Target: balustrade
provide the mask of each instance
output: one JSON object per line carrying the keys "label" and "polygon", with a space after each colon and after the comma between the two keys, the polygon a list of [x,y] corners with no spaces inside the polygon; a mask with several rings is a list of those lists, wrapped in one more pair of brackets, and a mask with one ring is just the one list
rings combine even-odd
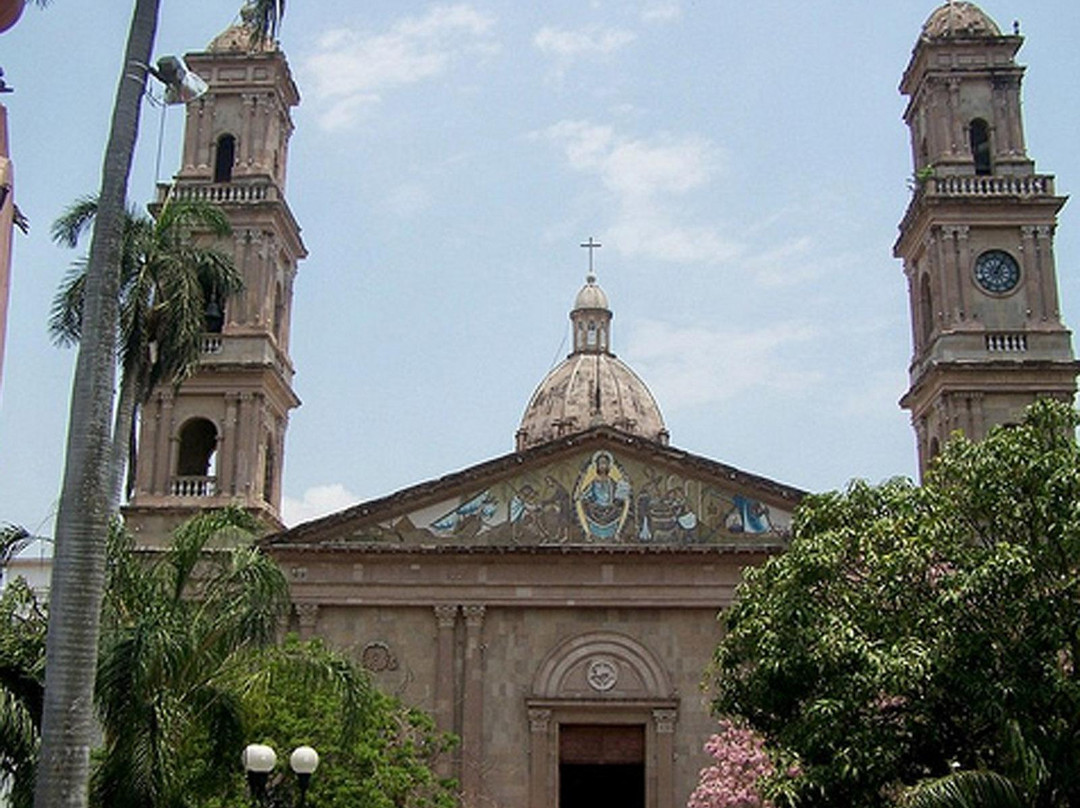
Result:
{"label": "balustrade", "polygon": [[172,479],[170,487],[170,495],[184,497],[211,497],[217,494],[216,476],[177,476]]}
{"label": "balustrade", "polygon": [[985,336],[986,351],[999,353],[1006,352],[1012,353],[1019,352],[1025,352],[1027,349],[1026,335],[1022,333],[990,333]]}

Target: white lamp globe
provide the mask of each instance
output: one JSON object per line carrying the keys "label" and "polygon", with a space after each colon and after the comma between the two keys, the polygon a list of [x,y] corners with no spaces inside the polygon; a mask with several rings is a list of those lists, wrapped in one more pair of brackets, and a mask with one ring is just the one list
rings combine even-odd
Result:
{"label": "white lamp globe", "polygon": [[315,771],[319,763],[319,756],[314,748],[304,745],[297,748],[291,753],[290,760],[290,766],[295,773],[299,775],[310,775]]}
{"label": "white lamp globe", "polygon": [[257,773],[268,773],[274,769],[277,761],[276,753],[271,747],[261,744],[249,744],[242,753],[242,760],[246,771]]}

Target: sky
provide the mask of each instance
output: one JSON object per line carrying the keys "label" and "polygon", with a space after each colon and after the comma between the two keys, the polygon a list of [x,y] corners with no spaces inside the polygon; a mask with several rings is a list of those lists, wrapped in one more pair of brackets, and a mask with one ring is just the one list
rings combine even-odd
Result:
{"label": "sky", "polygon": [[[292,524],[511,452],[515,431],[533,389],[567,351],[568,311],[589,267],[583,241],[597,239],[596,272],[614,310],[613,349],[645,380],[659,401],[674,446],[813,492],[916,473],[914,439],[907,413],[900,409],[911,349],[906,282],[891,249],[909,197],[910,149],[898,82],[932,3],[909,0],[697,0],[475,0],[445,3],[290,0],[280,37],[302,96],[290,149],[287,197],[311,255],[300,264],[293,304],[291,348],[301,406],[291,414],[285,458],[285,521]],[[49,535],[60,489],[74,350],[52,346],[45,327],[55,287],[78,252],[59,248],[49,240],[49,224],[73,199],[96,190],[130,11],[128,4],[53,1],[47,9],[29,7],[16,27],[0,36],[0,64],[14,93],[6,96],[18,205],[30,222],[30,235],[16,234],[7,342],[0,393],[0,519]],[[1021,20],[1026,143],[1040,173],[1056,174],[1059,194],[1080,189],[1080,8],[1074,0],[987,0],[981,5],[1004,29]],[[144,205],[178,167],[183,114],[145,104],[129,199]],[[163,0],[155,56],[199,51],[236,19],[236,2]],[[1056,246],[1064,319],[1080,324],[1080,215],[1073,200],[1060,217]]]}

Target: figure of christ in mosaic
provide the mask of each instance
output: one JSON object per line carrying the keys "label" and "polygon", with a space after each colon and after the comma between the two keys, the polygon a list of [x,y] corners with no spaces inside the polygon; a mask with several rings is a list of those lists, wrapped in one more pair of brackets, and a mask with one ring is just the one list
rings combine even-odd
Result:
{"label": "figure of christ in mosaic", "polygon": [[575,502],[580,524],[587,537],[602,540],[611,540],[617,537],[628,514],[632,494],[630,482],[622,468],[608,451],[597,451],[583,470],[575,489]]}

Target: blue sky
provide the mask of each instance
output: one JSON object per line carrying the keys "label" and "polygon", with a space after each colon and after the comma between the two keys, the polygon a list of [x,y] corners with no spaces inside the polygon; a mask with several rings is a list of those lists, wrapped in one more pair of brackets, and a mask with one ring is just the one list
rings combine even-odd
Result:
{"label": "blue sky", "polygon": [[[586,238],[598,238],[597,273],[615,311],[613,348],[650,385],[663,410],[674,445],[805,489],[820,490],[914,473],[914,439],[898,399],[906,388],[910,341],[904,276],[890,252],[909,195],[910,153],[897,84],[932,2],[835,0],[741,2],[674,0],[421,2],[291,1],[280,36],[304,100],[295,113],[287,195],[311,253],[297,276],[291,344],[301,405],[291,416],[285,465],[286,519],[293,522],[508,452],[524,407],[537,383],[566,352],[567,312],[587,269]],[[6,96],[20,207],[31,221],[30,236],[17,235],[0,417],[0,517],[48,533],[59,487],[74,352],[51,346],[44,327],[55,287],[74,255],[49,243],[48,225],[70,200],[95,190],[130,9],[123,4],[55,2],[47,9],[28,8],[18,26],[0,37],[0,63],[16,93]],[[1080,188],[1080,49],[1080,9],[1073,0],[988,0],[981,5],[1004,28],[1022,21],[1026,142],[1040,172],[1055,174],[1062,194]],[[155,55],[200,50],[234,19],[235,5],[217,0],[164,0]],[[1065,321],[1080,324],[1080,220],[1073,201],[1064,211],[1056,239]],[[161,116],[147,106],[129,198],[141,203],[152,198]],[[176,170],[183,117],[173,108],[164,119],[160,180]]]}

